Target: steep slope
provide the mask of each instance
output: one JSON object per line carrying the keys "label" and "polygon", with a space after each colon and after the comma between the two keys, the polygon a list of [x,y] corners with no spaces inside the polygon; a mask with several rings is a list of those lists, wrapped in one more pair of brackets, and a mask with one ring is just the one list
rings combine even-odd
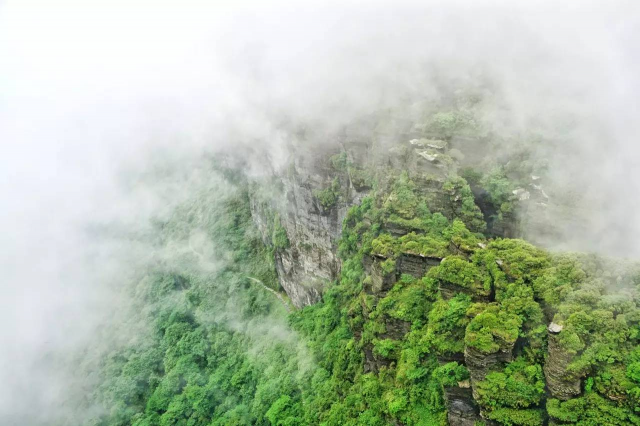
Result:
{"label": "steep slope", "polygon": [[[105,425],[475,425],[617,425],[640,424],[640,306],[638,265],[579,254],[552,254],[522,240],[496,236],[497,228],[518,230],[517,220],[507,214],[516,206],[532,202],[500,172],[479,177],[459,168],[445,140],[414,138],[403,143],[362,150],[349,145],[318,155],[312,164],[295,160],[288,176],[274,176],[266,191],[233,170],[210,166],[208,179],[164,222],[156,224],[155,249],[162,254],[132,289],[135,310],[131,322],[148,324],[149,335],[136,337],[129,346],[117,348],[104,360],[99,389],[87,397],[87,411],[96,412],[94,424]],[[288,313],[281,300],[285,299],[278,282],[296,308]],[[483,211],[477,194],[488,193]],[[296,202],[281,203],[279,194]]]}
{"label": "steep slope", "polygon": [[[323,305],[297,313],[302,324],[309,328],[329,310],[340,312],[344,346],[353,351],[337,357],[355,363],[333,370],[333,377],[351,384],[336,393],[350,395],[359,403],[353,408],[335,402],[325,419],[341,416],[338,425],[360,417],[358,409],[382,424],[438,424],[445,419],[438,416],[446,411],[449,425],[497,424],[516,425],[569,424],[639,424],[637,363],[640,314],[638,307],[638,265],[618,264],[591,256],[552,255],[519,239],[487,239],[467,229],[475,224],[476,215],[457,213],[453,221],[425,207],[430,204],[404,172],[388,189],[376,191],[348,213],[340,246],[343,267],[340,282],[328,292]],[[319,343],[318,359],[336,361],[336,355]],[[372,382],[376,384],[375,391],[359,398],[353,395]],[[320,332],[320,341],[334,339],[333,332]],[[354,371],[352,378],[344,379],[344,371]],[[317,340],[318,331],[310,331],[311,340]]]}
{"label": "steep slope", "polygon": [[[377,412],[373,402],[359,399],[355,406],[383,424],[438,424],[445,409],[451,425],[572,423],[564,407],[584,407],[573,414],[573,423],[588,424],[604,417],[609,424],[637,424],[637,382],[632,381],[638,335],[638,267],[583,255],[553,255],[521,240],[498,237],[518,235],[522,218],[527,218],[549,199],[535,175],[528,186],[509,178],[499,167],[480,177],[471,169],[461,169],[472,184],[458,174],[459,161],[450,156],[449,142],[436,139],[413,139],[394,145],[358,164],[348,144],[335,154],[317,162],[330,165],[323,169],[325,185],[333,175],[335,179],[322,191],[289,177],[283,193],[295,193],[297,184],[307,188],[307,198],[315,207],[305,211],[305,205],[291,203],[287,215],[292,220],[328,213],[316,207],[321,200],[332,199],[326,210],[341,217],[345,205],[356,204],[346,215],[342,235],[319,220],[328,249],[339,241],[340,275],[330,274],[315,289],[314,298],[297,301],[296,306],[311,304],[325,291],[324,303],[293,315],[311,340],[319,343],[318,360],[334,369],[335,356],[352,361],[335,372],[334,380],[354,384],[334,389],[335,394],[349,395],[373,380],[377,385]],[[362,414],[336,402],[325,416],[329,424],[342,424]],[[340,330],[342,345],[353,350],[348,354],[326,353],[324,345]],[[329,308],[338,327],[318,334],[313,322],[323,322]],[[363,192],[355,192],[349,176],[355,171],[369,178]],[[296,265],[291,262],[283,288],[291,295],[301,284],[292,279]],[[284,229],[293,246],[302,247],[307,236]],[[615,380],[615,396],[601,384],[599,392],[594,391],[594,383],[610,383]],[[277,258],[292,248],[274,246]],[[582,325],[586,312],[598,316]],[[260,222],[264,214],[254,209],[254,220]],[[482,233],[495,237],[488,241]],[[326,198],[321,191],[333,192]]]}

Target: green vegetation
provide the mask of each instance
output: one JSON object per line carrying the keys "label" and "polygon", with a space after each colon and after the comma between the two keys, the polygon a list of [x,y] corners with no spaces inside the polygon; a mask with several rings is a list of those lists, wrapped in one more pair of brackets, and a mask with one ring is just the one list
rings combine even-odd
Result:
{"label": "green vegetation", "polygon": [[483,215],[479,208],[476,204],[471,190],[467,182],[461,177],[456,176],[448,179],[443,186],[443,189],[448,198],[446,203],[451,207],[449,213],[449,220],[457,219],[461,220],[467,227],[471,231],[481,233],[486,229],[486,224],[484,220]]}
{"label": "green vegetation", "polygon": [[[271,215],[271,247],[264,246],[252,222],[244,180],[226,170],[225,183],[237,188],[225,197],[215,192],[219,182],[206,186],[158,227],[159,249],[180,245],[194,229],[203,230],[226,262],[213,268],[203,268],[197,256],[191,254],[160,262],[141,276],[131,295],[138,321],[150,325],[144,341],[115,349],[104,359],[100,388],[90,398],[106,409],[95,420],[94,425],[205,425],[444,425],[447,421],[447,391],[472,387],[476,404],[485,419],[504,425],[576,424],[581,425],[640,425],[640,307],[638,268],[590,256],[548,253],[524,241],[509,238],[486,240],[484,220],[465,178],[452,175],[442,184],[443,203],[437,204],[405,172],[392,176],[346,213],[338,253],[342,262],[339,278],[324,290],[322,302],[287,314],[272,294],[251,280],[258,280],[274,290],[278,288],[273,262],[273,249],[289,248],[290,241],[278,215]],[[563,368],[569,380],[578,379],[579,395],[563,402],[545,382],[545,367]],[[483,178],[493,203],[508,203],[511,186],[498,171]],[[340,199],[343,190],[337,177],[327,189],[313,193],[324,209],[333,207]],[[344,152],[330,159],[336,171],[355,171]],[[432,124],[447,128],[474,123],[442,115]],[[549,352],[549,322],[560,325],[555,353]],[[391,287],[375,291],[371,283],[390,278]]]}
{"label": "green vegetation", "polygon": [[478,401],[481,405],[494,409],[503,407],[518,408],[525,408],[538,405],[541,401],[544,395],[545,389],[544,379],[541,366],[536,364],[529,364],[524,358],[520,358],[507,365],[503,371],[498,371],[489,373],[484,380],[478,383],[477,386],[479,396]]}
{"label": "green vegetation", "polygon": [[450,138],[454,135],[478,134],[478,125],[471,112],[467,110],[453,110],[445,112],[439,112],[433,115],[429,121],[427,131],[433,132],[441,135],[446,138]]}
{"label": "green vegetation", "polygon": [[461,365],[457,362],[451,362],[437,368],[434,372],[433,375],[443,386],[448,387],[457,386],[461,382],[465,381],[469,379],[469,372],[467,368],[463,365]]}
{"label": "green vegetation", "polygon": [[447,252],[447,247],[446,242],[429,236],[421,235],[412,232],[399,238],[394,238],[387,234],[383,234],[379,236],[371,242],[371,253],[386,257],[396,257],[402,253],[410,253],[424,256],[443,257]]}
{"label": "green vegetation", "polygon": [[454,255],[455,256],[449,256],[442,261],[437,271],[436,278],[442,282],[453,284],[466,289],[474,290],[475,293],[490,293],[492,280],[490,274],[486,270],[473,264],[463,257]]}
{"label": "green vegetation", "polygon": [[624,403],[606,398],[595,392],[586,392],[584,396],[571,399],[567,401],[562,401],[555,399],[550,399],[546,406],[548,414],[553,418],[567,424],[584,425],[614,425],[618,426],[629,425],[636,425],[640,424],[640,416],[632,412],[637,411],[637,405],[631,410]]}
{"label": "green vegetation", "polygon": [[227,261],[213,268],[203,264],[197,255],[179,255],[163,261],[142,275],[132,291],[134,323],[148,324],[149,335],[137,337],[132,345],[113,350],[104,360],[100,387],[91,398],[107,409],[92,423],[98,425],[195,425],[270,424],[269,419],[277,418],[289,424],[300,424],[299,400],[301,391],[296,378],[311,374],[312,364],[305,364],[306,352],[298,346],[295,334],[277,332],[286,329],[285,312],[274,296],[246,278],[252,277],[273,288],[278,286],[271,253],[263,244],[251,220],[247,193],[238,188],[223,197],[218,189],[221,178],[227,187],[233,184],[211,169],[211,179],[189,200],[179,207],[168,220],[159,225],[160,244],[170,248],[185,244],[194,228],[205,230],[207,238],[218,243],[216,249]]}
{"label": "green vegetation", "polygon": [[489,198],[494,205],[498,207],[498,211],[500,215],[510,212],[512,210],[512,206],[511,202],[513,197],[514,183],[507,178],[502,168],[498,167],[493,169],[481,179],[480,184],[488,191]]}
{"label": "green vegetation", "polygon": [[290,246],[290,242],[285,229],[282,225],[278,214],[276,214],[273,221],[272,242],[273,246],[277,249],[285,249]]}
{"label": "green vegetation", "polygon": [[496,305],[490,305],[477,315],[473,319],[466,328],[465,340],[465,344],[469,347],[485,353],[494,353],[501,349],[508,349],[513,346],[518,336],[522,322],[518,316],[507,312]]}
{"label": "green vegetation", "polygon": [[441,299],[436,301],[428,317],[428,323],[425,333],[421,340],[428,347],[437,354],[442,355],[461,353],[464,351],[464,331],[470,319],[466,314],[471,305],[470,297],[466,294],[460,293],[451,299],[446,301]]}
{"label": "green vegetation", "polygon": [[328,187],[321,190],[316,190],[313,194],[320,204],[324,209],[329,209],[335,206],[339,200],[341,195],[341,188],[339,183],[338,178],[334,178],[334,179]]}
{"label": "green vegetation", "polygon": [[395,181],[389,194],[384,203],[384,208],[392,218],[395,214],[396,215],[404,219],[411,219],[415,217],[417,212],[417,208],[419,203],[418,197],[415,193],[416,188],[415,183],[411,180],[406,172],[403,172]]}

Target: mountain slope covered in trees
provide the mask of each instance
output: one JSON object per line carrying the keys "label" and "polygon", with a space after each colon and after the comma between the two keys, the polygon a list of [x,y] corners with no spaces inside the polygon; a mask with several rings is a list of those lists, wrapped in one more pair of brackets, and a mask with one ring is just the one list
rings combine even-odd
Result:
{"label": "mountain slope covered in trees", "polygon": [[[485,238],[486,222],[466,179],[452,174],[443,186],[448,198],[446,205],[434,203],[433,193],[422,191],[406,171],[398,170],[372,185],[369,194],[347,212],[337,252],[341,266],[338,279],[326,287],[321,302],[289,312],[290,305],[263,287],[279,290],[273,256],[290,242],[277,219],[271,223],[271,240],[265,244],[252,219],[250,206],[251,184],[237,172],[217,166],[207,170],[213,178],[177,208],[167,221],[156,224],[157,246],[174,253],[144,273],[131,292],[137,321],[150,324],[147,339],[115,350],[103,360],[99,388],[87,398],[87,404],[101,406],[91,423],[98,425],[384,425],[388,424],[423,425],[539,425],[546,424],[615,425],[640,424],[639,269],[634,265],[581,254],[547,252],[520,239]],[[207,256],[218,260],[213,266],[202,262]],[[210,248],[199,240],[214,242]]]}

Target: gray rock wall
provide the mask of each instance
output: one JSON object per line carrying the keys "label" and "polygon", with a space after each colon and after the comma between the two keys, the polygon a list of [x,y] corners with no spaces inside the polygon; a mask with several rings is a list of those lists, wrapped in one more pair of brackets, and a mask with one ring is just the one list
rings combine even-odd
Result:
{"label": "gray rock wall", "polygon": [[[276,176],[280,184],[277,193],[253,195],[251,205],[253,219],[267,244],[271,244],[271,221],[274,214],[278,214],[280,223],[286,232],[289,242],[289,247],[275,247],[275,262],[280,284],[290,298],[294,306],[301,308],[318,302],[326,285],[337,278],[340,270],[340,262],[337,256],[337,244],[341,234],[343,220],[349,208],[359,203],[369,190],[365,187],[355,188],[351,183],[347,172],[336,170],[328,161],[331,153],[320,152],[303,154],[292,161],[289,168]],[[338,180],[340,191],[339,197],[333,205],[323,206],[316,195],[318,191],[328,188],[334,180]]]}

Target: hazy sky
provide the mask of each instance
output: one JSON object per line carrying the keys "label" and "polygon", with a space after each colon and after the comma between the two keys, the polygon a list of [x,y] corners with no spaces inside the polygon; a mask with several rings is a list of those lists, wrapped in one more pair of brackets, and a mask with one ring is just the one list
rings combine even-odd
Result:
{"label": "hazy sky", "polygon": [[426,2],[317,2],[303,7],[297,2],[254,2],[103,0],[0,0],[0,317],[0,419],[33,419],[24,413],[52,410],[65,390],[66,376],[38,367],[43,352],[65,353],[84,343],[115,301],[108,284],[118,272],[132,266],[122,260],[137,248],[105,245],[86,236],[86,225],[114,221],[140,227],[165,199],[167,189],[126,180],[133,170],[143,170],[159,158],[190,159],[218,147],[257,143],[269,146],[276,159],[286,155],[282,151],[289,136],[277,127],[278,119],[311,120],[329,129],[379,107],[398,103],[406,96],[431,92],[429,71],[468,81],[480,73],[495,79],[503,104],[486,115],[505,113],[512,128],[525,127],[532,117],[549,120],[562,113],[575,118],[574,140],[568,147],[575,161],[554,168],[557,178],[579,183],[599,203],[593,215],[594,237],[576,242],[577,248],[624,247],[640,255],[640,221],[636,212],[640,205],[640,157],[638,147],[640,83],[640,7],[636,1],[598,2],[438,1]]}

